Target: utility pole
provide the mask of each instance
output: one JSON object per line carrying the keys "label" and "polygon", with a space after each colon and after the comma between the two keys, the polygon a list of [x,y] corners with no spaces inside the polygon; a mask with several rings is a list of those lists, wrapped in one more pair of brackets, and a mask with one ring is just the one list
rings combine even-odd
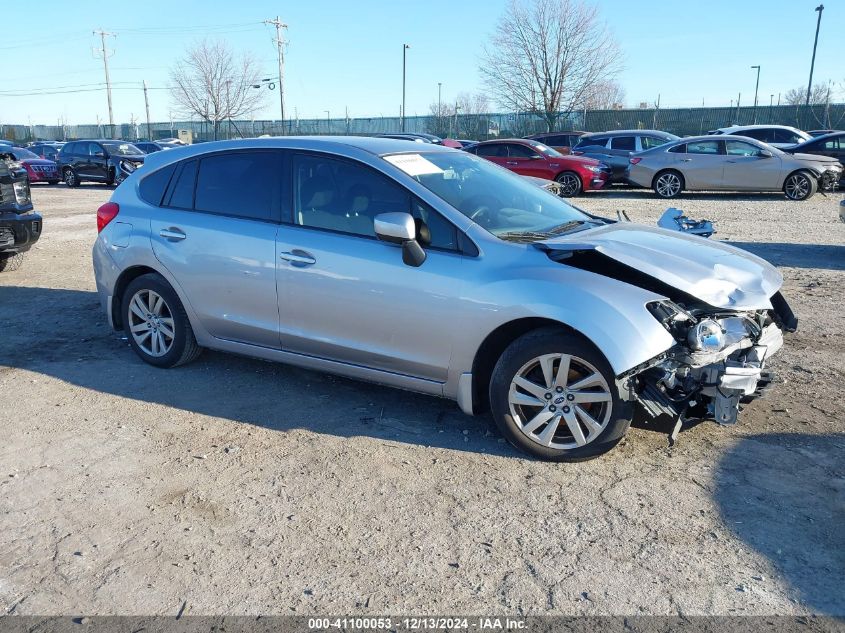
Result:
{"label": "utility pole", "polygon": [[142,80],[145,103],[146,114],[147,130],[147,140],[152,141],[150,118],[148,96],[147,86],[145,80]]}
{"label": "utility pole", "polygon": [[815,36],[811,65],[810,74],[806,99],[806,105],[810,105],[811,92],[816,52],[821,19],[824,8],[823,3],[814,9],[818,14],[817,26]]}
{"label": "utility pole", "polygon": [[441,124],[442,118],[442,107],[441,94],[442,82],[438,82],[438,103],[437,120],[438,132]]}
{"label": "utility pole", "polygon": [[756,124],[758,99],[758,95],[760,72],[761,68],[761,65],[751,66],[751,69],[757,69],[757,77],[755,89],[754,107],[753,114],[753,124]]}
{"label": "utility pole", "polygon": [[274,20],[265,20],[264,23],[275,26],[276,30],[276,37],[275,42],[277,46],[278,66],[279,75],[278,79],[280,102],[280,108],[282,135],[284,135],[284,123],[285,119],[284,104],[284,49],[285,41],[282,29],[287,29],[288,25],[282,22],[278,15]]}
{"label": "utility pole", "polygon": [[406,103],[406,52],[411,46],[407,44],[403,44],[403,56],[402,79],[402,102],[401,125],[401,131],[405,133]]}
{"label": "utility pole", "polygon": [[740,106],[741,96],[741,92],[740,92],[737,99],[736,106],[736,111],[735,120],[734,124],[738,125],[739,123]]}
{"label": "utility pole", "polygon": [[106,49],[105,38],[107,36],[116,37],[116,34],[105,31],[101,29],[93,31],[93,35],[100,35],[101,39],[101,53],[104,64],[105,78],[107,90],[107,95],[109,118],[110,133],[109,135],[112,139],[114,136],[114,123],[112,103],[111,86],[107,60],[110,52]]}

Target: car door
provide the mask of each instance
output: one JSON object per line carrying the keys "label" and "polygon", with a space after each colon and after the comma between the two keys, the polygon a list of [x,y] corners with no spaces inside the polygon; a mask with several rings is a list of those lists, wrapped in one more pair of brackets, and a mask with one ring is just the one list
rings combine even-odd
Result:
{"label": "car door", "polygon": [[521,175],[547,179],[553,179],[555,175],[551,172],[548,159],[539,152],[529,146],[518,143],[506,143],[508,154],[506,165],[510,170]]}
{"label": "car door", "polygon": [[276,287],[276,237],[281,196],[283,155],[274,149],[224,152],[184,161],[178,165],[164,196],[162,205],[151,212],[151,239],[154,254],[172,275],[206,330],[215,338],[273,348],[279,348],[279,323]]}
{"label": "car door", "polygon": [[[285,351],[441,382],[446,380],[451,353],[453,332],[447,319],[461,295],[464,284],[460,273],[462,260],[455,227],[444,218],[412,197],[405,188],[368,166],[353,161],[316,154],[296,153],[292,159],[293,212],[290,223],[281,225],[277,244],[279,268],[278,281],[281,345]],[[412,212],[419,221],[425,221],[431,233],[431,246],[426,246],[427,258],[419,268],[404,264],[399,246],[376,239],[373,228],[373,217],[384,212]]]}
{"label": "car door", "polygon": [[99,143],[91,142],[89,145],[89,152],[88,175],[93,178],[105,182],[108,178],[108,166],[109,154],[105,147]]}
{"label": "car door", "polygon": [[725,161],[723,141],[711,140],[687,142],[685,153],[676,155],[676,164],[684,176],[685,184],[687,189],[721,189],[723,185],[722,181]]}
{"label": "car door", "polygon": [[764,148],[745,141],[733,140],[725,140],[725,158],[723,174],[723,187],[727,189],[758,191],[780,189],[782,174],[782,161],[778,155],[765,156],[761,154]]}

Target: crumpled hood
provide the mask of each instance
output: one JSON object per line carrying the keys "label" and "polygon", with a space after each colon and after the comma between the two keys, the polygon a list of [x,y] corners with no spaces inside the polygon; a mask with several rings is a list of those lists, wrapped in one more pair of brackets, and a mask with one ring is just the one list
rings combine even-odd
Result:
{"label": "crumpled hood", "polygon": [[766,261],[746,251],[720,242],[657,228],[626,222],[608,225],[534,243],[540,250],[563,253],[569,252],[594,251],[694,297],[699,300],[716,308],[736,310],[772,308],[770,299],[781,287],[783,279],[778,270]]}
{"label": "crumpled hood", "polygon": [[839,160],[832,157],[821,155],[798,153],[792,155],[795,159],[809,161],[827,165],[839,165]]}

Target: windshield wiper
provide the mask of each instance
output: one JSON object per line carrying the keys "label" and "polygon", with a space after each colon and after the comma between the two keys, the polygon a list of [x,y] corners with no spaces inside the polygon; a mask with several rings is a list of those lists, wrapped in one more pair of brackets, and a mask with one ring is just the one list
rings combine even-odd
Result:
{"label": "windshield wiper", "polygon": [[527,231],[513,231],[499,234],[496,236],[507,241],[530,243],[539,240],[547,239],[553,235],[547,232]]}
{"label": "windshield wiper", "polygon": [[573,220],[552,228],[547,232],[551,235],[559,235],[567,232],[573,229],[581,226],[588,223],[592,224],[592,222],[587,220]]}

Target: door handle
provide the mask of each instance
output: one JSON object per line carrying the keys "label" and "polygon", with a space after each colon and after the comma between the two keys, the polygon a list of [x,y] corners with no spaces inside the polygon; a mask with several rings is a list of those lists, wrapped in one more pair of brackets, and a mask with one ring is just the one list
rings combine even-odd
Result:
{"label": "door handle", "polygon": [[171,227],[169,228],[160,230],[159,235],[162,237],[171,241],[180,241],[186,239],[187,235],[179,229],[175,227]]}
{"label": "door handle", "polygon": [[686,158],[685,159],[681,159],[681,162],[691,162],[692,160],[693,159]]}
{"label": "door handle", "polygon": [[316,264],[316,259],[308,252],[298,249],[293,249],[292,251],[280,253],[280,258],[291,263],[293,266],[304,266]]}
{"label": "door handle", "polygon": [[514,161],[507,161],[506,164],[508,165],[512,165],[514,166],[518,164],[518,162]]}

